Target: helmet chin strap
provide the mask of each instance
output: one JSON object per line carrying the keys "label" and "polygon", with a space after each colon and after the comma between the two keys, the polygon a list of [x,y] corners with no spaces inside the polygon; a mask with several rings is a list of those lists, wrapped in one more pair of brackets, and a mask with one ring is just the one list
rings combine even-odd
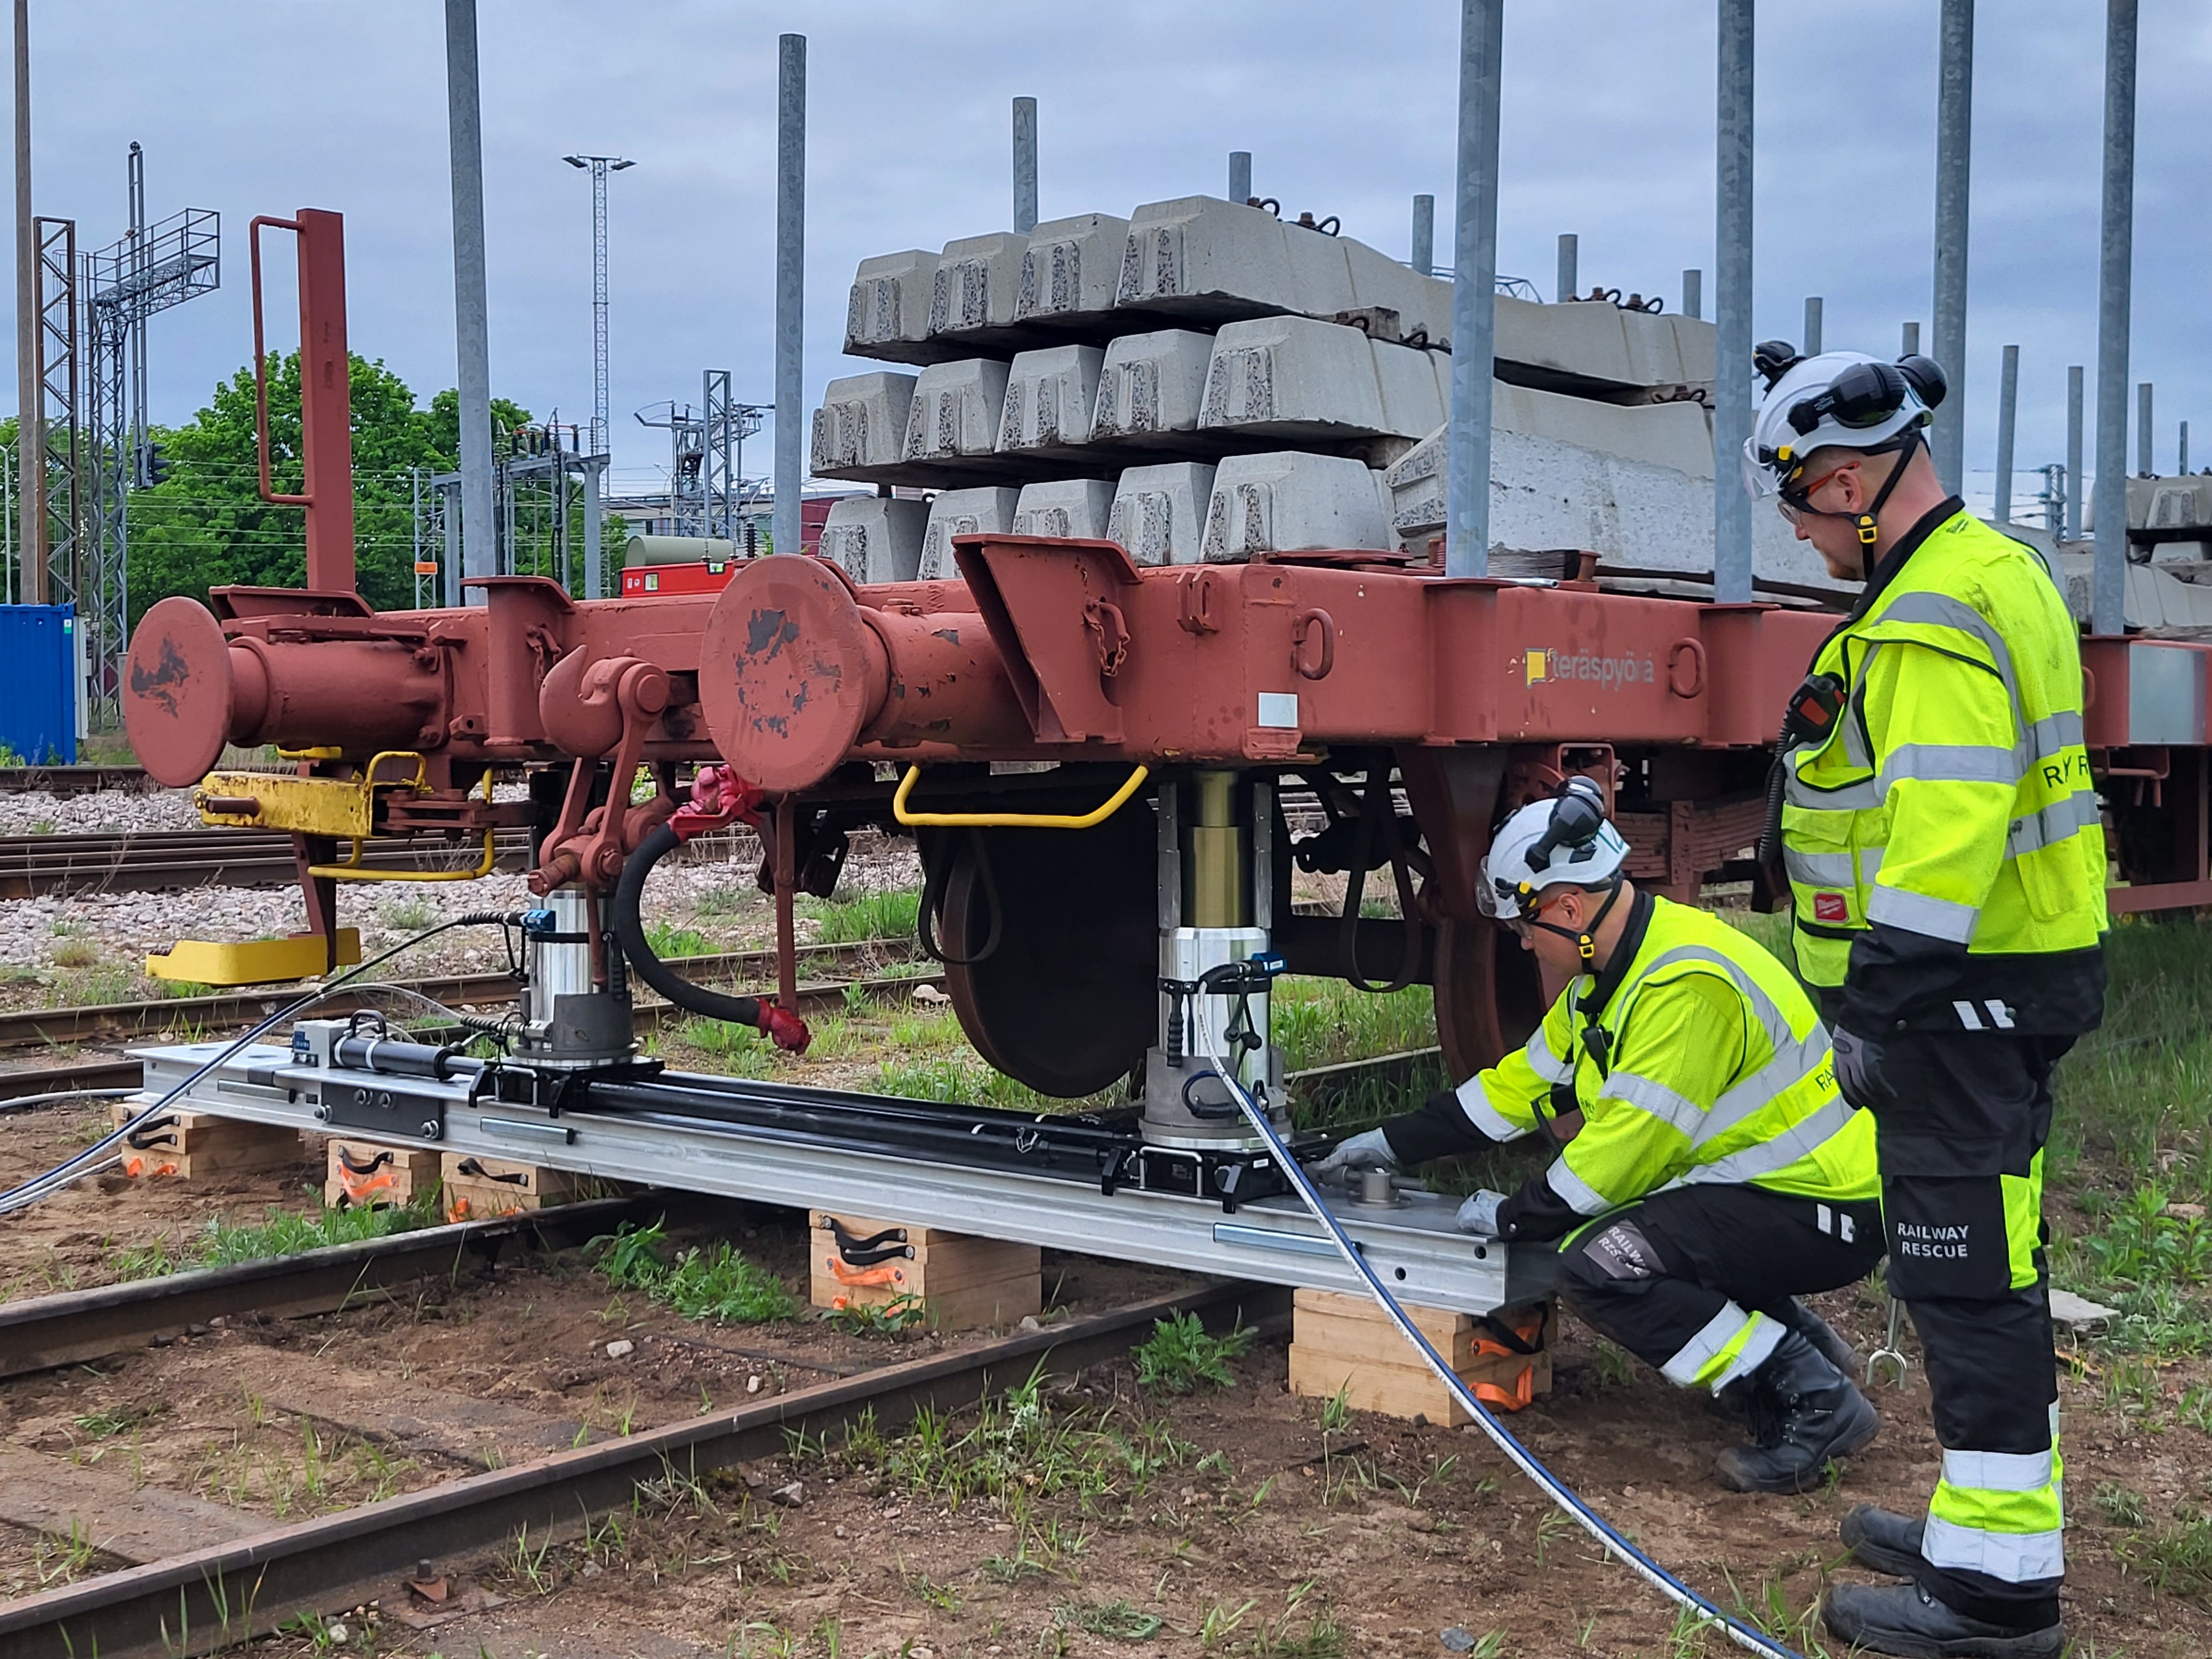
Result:
{"label": "helmet chin strap", "polygon": [[1898,438],[1861,453],[1867,454],[1897,453],[1899,459],[1864,511],[1857,514],[1840,513],[1811,507],[1808,503],[1799,503],[1797,511],[1814,515],[1848,520],[1853,523],[1860,546],[1862,581],[1871,581],[1874,566],[1874,548],[1879,538],[1879,514],[1909,466],[1915,453],[1924,442],[1921,428],[1915,425]]}
{"label": "helmet chin strap", "polygon": [[1585,929],[1578,931],[1544,921],[1532,911],[1529,919],[1530,925],[1575,942],[1583,963],[1587,966],[1595,966],[1595,937],[1622,891],[1621,878],[1617,874],[1608,884],[1606,897]]}

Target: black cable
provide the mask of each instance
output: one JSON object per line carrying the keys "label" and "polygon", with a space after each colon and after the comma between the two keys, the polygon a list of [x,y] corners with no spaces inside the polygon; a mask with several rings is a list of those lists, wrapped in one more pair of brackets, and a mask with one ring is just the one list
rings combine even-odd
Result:
{"label": "black cable", "polygon": [[24,1208],[113,1160],[100,1155],[112,1152],[149,1118],[167,1108],[191,1088],[273,1027],[301,1013],[406,950],[439,934],[461,927],[507,924],[507,912],[469,912],[422,931],[345,971],[264,1017],[172,1088],[158,1100],[101,1139],[57,1166],[0,1194],[0,1215]]}
{"label": "black cable", "polygon": [[1002,906],[983,836],[981,829],[969,830],[975,864],[982,884],[988,921],[984,944],[972,954],[960,958],[945,955],[933,929],[933,920],[942,908],[954,859],[951,854],[932,865],[926,861],[924,890],[917,912],[916,941],[926,956],[942,965],[954,967],[975,965],[991,957],[1000,947],[1003,932]]}
{"label": "black cable", "polygon": [[672,828],[664,823],[651,832],[625,862],[612,902],[611,929],[623,955],[642,980],[672,1004],[688,1012],[758,1030],[762,1028],[763,1006],[761,999],[728,995],[703,988],[678,974],[654,953],[640,916],[644,883],[659,861],[683,843]]}

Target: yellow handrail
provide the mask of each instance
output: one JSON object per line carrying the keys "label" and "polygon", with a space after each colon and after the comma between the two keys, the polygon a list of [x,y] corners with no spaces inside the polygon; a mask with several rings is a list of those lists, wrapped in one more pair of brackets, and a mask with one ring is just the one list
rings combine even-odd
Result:
{"label": "yellow handrail", "polygon": [[1105,821],[1127,802],[1149,775],[1149,768],[1139,763],[1116,792],[1097,809],[1082,815],[1024,814],[1005,812],[954,813],[912,812],[906,803],[922,769],[910,765],[895,793],[892,803],[895,819],[902,825],[927,827],[1013,827],[1078,830],[1092,828]]}
{"label": "yellow handrail", "polygon": [[[448,882],[479,879],[492,873],[496,861],[495,829],[489,824],[485,830],[483,862],[476,868],[454,871],[380,870],[364,866],[365,840],[359,837],[352,838],[351,854],[346,864],[309,866],[310,877],[353,881]],[[377,786],[374,775],[376,766],[386,757],[416,758],[418,765],[416,779],[386,781],[388,784],[422,789],[427,765],[422,756],[388,750],[374,756],[365,771],[362,787],[367,792]],[[493,772],[488,767],[483,775],[483,796],[488,804],[493,798]]]}

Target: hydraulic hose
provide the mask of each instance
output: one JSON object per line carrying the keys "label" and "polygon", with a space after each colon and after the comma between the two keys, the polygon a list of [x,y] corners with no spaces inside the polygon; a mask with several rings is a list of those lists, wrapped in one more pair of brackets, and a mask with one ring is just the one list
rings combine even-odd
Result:
{"label": "hydraulic hose", "polygon": [[726,994],[702,987],[678,974],[654,953],[641,921],[641,908],[644,884],[659,861],[683,843],[681,836],[665,823],[653,830],[626,860],[612,901],[611,923],[623,955],[647,985],[676,1006],[696,1014],[756,1029],[771,1036],[781,1047],[803,1052],[809,1036],[798,1015],[768,999]]}
{"label": "hydraulic hose", "polygon": [[1501,1452],[1609,1553],[1625,1561],[1635,1574],[1678,1607],[1722,1629],[1737,1646],[1770,1659],[1802,1659],[1795,1650],[1734,1618],[1646,1556],[1529,1452],[1479,1399],[1464,1380],[1448,1364],[1411,1319],[1323,1201],[1268,1116],[1237,1079],[1232,1062],[1218,1054],[1206,1028],[1203,1006],[1196,1011],[1202,1039],[1219,1076],[1252,1127],[1267,1146],[1281,1171],[1397,1329],[1419,1350],[1427,1364]]}
{"label": "hydraulic hose", "polygon": [[414,945],[439,934],[461,927],[507,924],[518,920],[505,912],[471,912],[426,928],[275,1010],[216,1053],[146,1109],[58,1165],[0,1194],[0,1214],[10,1213],[46,1198],[112,1162],[117,1150],[141,1124],[168,1107],[191,1088],[270,1029],[304,1012],[342,988]]}

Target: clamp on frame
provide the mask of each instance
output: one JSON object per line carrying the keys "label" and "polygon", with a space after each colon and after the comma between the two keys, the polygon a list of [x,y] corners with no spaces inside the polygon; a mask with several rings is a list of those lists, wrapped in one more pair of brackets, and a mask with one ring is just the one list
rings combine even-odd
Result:
{"label": "clamp on frame", "polygon": [[[364,863],[365,839],[357,836],[351,838],[351,854],[344,864],[309,866],[307,873],[311,877],[353,881],[447,882],[475,880],[492,873],[496,860],[495,830],[489,824],[485,827],[482,862],[475,867],[453,871],[384,870],[368,867]],[[364,801],[364,817],[373,811],[373,793],[378,786],[407,787],[427,793],[427,761],[422,754],[410,751],[381,751],[372,758],[357,787]],[[414,758],[417,768],[412,778],[377,780],[375,771],[384,760]],[[489,804],[492,799],[493,772],[488,766],[483,776],[483,799]]]}

